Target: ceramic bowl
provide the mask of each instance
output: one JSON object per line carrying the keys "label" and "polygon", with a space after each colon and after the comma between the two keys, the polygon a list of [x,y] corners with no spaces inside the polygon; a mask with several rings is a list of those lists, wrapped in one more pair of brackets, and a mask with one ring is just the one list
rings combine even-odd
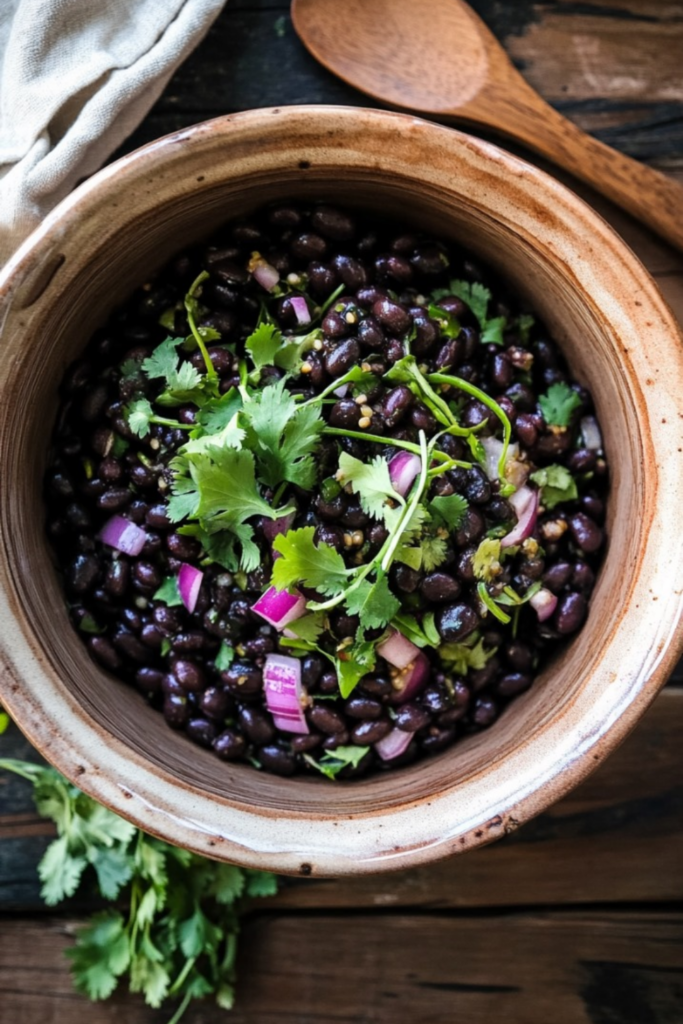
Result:
{"label": "ceramic bowl", "polygon": [[[539,170],[476,138],[400,114],[319,106],[254,111],[209,122],[154,142],[95,175],[58,208],[13,259],[0,280],[3,359],[0,363],[0,564],[1,700],[40,752],[81,788],[149,832],[196,851],[239,864],[307,875],[354,874],[413,865],[492,841],[544,809],[590,772],[629,732],[664,682],[681,646],[683,459],[683,368],[678,328],[647,272],[608,226],[577,197]],[[508,277],[530,300],[563,347],[575,376],[592,388],[612,472],[608,516],[609,547],[583,631],[489,730],[469,737],[442,754],[399,771],[348,783],[274,777],[245,765],[221,762],[170,729],[139,695],[94,665],[71,626],[45,539],[41,483],[61,375],[111,309],[175,251],[213,231],[218,224],[279,197],[324,197],[361,209],[377,210],[461,241]]]}

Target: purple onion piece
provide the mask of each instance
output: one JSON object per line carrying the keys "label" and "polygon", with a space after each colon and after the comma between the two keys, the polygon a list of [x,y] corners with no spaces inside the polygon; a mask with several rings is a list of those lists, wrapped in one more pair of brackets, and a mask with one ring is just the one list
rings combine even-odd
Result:
{"label": "purple onion piece", "polygon": [[286,732],[301,734],[309,734],[309,728],[303,713],[303,702],[306,696],[301,679],[301,663],[299,659],[277,654],[270,654],[266,657],[263,671],[264,687],[267,707],[273,717],[276,728]]}
{"label": "purple onion piece", "polygon": [[286,590],[279,591],[271,586],[258,600],[251,609],[263,618],[278,630],[282,630],[286,625],[302,616],[306,609],[306,600],[297,590],[292,593]]}
{"label": "purple onion piece", "polygon": [[539,500],[539,491],[526,486],[522,487],[507,499],[513,507],[518,517],[517,523],[510,532],[501,539],[501,547],[506,548],[520,544],[531,535],[535,526],[538,512]]}
{"label": "purple onion piece", "polygon": [[403,731],[395,727],[390,733],[374,744],[374,749],[382,759],[386,761],[391,760],[403,754],[409,745],[413,737],[413,733]]}
{"label": "purple onion piece", "polygon": [[199,594],[204,573],[187,563],[183,563],[178,574],[178,587],[179,593],[184,605],[190,613],[194,612]]}
{"label": "purple onion piece", "polygon": [[103,527],[98,536],[103,543],[125,554],[132,556],[139,555],[147,540],[147,533],[134,523],[124,517],[115,515]]}
{"label": "purple onion piece", "polygon": [[389,473],[391,482],[394,489],[400,496],[405,497],[422,468],[422,459],[417,455],[407,451],[400,451],[389,460]]}

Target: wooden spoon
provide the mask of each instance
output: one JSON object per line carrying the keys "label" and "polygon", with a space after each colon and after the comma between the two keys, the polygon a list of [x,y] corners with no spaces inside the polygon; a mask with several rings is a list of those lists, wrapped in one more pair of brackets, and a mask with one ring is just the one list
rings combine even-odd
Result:
{"label": "wooden spoon", "polygon": [[683,186],[587,135],[547,104],[521,77],[492,33],[462,0],[355,0],[292,0],[292,20],[300,38],[315,58],[351,85],[381,101],[400,108],[495,129],[559,164],[629,212],[683,251]]}

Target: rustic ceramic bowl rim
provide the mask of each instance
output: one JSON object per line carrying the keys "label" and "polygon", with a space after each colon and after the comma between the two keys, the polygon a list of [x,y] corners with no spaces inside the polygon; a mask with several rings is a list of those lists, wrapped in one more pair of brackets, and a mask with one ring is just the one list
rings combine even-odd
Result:
{"label": "rustic ceramic bowl rim", "polygon": [[[116,736],[99,761],[105,768],[92,771],[92,746],[102,737],[66,700],[51,708],[39,689],[44,676],[34,649],[18,626],[7,584],[0,594],[0,621],[10,625],[0,644],[0,698],[32,742],[66,775],[88,793],[146,830],[184,847],[253,867],[308,874],[353,874],[410,866],[490,841],[543,810],[589,772],[628,733],[663,684],[683,644],[680,622],[681,592],[672,586],[660,595],[657,624],[652,620],[652,643],[624,688],[595,699],[563,747],[540,758],[535,772],[511,781],[471,805],[471,815],[454,789],[434,794],[430,799],[349,816],[350,820],[312,820],[304,813],[287,815],[230,809],[218,823],[212,821],[212,799],[137,762]],[[64,201],[22,246],[0,275],[0,330],[14,298],[72,230],[101,195],[151,175],[184,144],[208,147],[217,136],[228,145],[236,133],[261,128],[267,137],[268,125],[284,118],[303,125],[306,119],[329,119],[330,123],[357,124],[413,133],[422,140],[486,167],[488,175],[500,182],[523,177],[530,197],[541,211],[549,205],[575,247],[585,231],[594,248],[609,247],[616,273],[642,284],[641,306],[619,310],[636,331],[649,318],[658,322],[660,349],[670,360],[672,391],[683,396],[683,365],[678,328],[645,269],[599,216],[568,190],[531,165],[479,139],[401,114],[342,107],[296,107],[251,111],[198,125],[149,144],[92,177]],[[649,411],[650,451],[673,451],[679,445],[683,400],[676,397],[677,423],[663,423]],[[683,500],[683,469],[680,458],[671,462],[667,486],[661,490],[662,519],[675,529],[675,506]],[[582,259],[563,253],[578,290],[591,288],[590,270]],[[362,842],[363,824],[386,829],[386,841],[379,850]],[[670,556],[678,580],[683,567],[680,539],[671,537]],[[643,570],[662,591],[661,566]],[[6,537],[0,537],[0,563],[5,557]],[[541,238],[547,230],[540,216],[536,227]],[[634,352],[633,362],[646,360],[643,353]],[[411,841],[403,842],[404,828]]]}

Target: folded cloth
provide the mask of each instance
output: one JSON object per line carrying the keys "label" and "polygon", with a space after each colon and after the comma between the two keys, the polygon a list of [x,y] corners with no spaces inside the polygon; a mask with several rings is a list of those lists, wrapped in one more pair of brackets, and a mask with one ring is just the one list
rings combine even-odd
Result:
{"label": "folded cloth", "polygon": [[203,37],[226,0],[0,0],[0,267],[40,221],[78,182],[94,172],[137,126],[162,91],[173,72]]}

